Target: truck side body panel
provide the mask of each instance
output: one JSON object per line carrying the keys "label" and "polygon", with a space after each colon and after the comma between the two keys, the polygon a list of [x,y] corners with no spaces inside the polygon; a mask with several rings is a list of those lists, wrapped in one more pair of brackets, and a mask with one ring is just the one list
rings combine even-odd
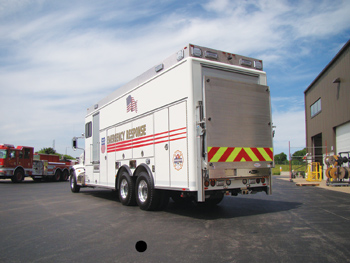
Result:
{"label": "truck side body panel", "polygon": [[[191,93],[191,86],[190,63],[185,61],[170,70],[141,85],[128,93],[124,94],[103,107],[99,108],[86,118],[86,123],[91,121],[94,128],[94,117],[98,111],[100,125],[99,138],[99,144],[93,143],[93,139],[96,132],[92,131],[92,136],[85,139],[86,155],[85,159],[86,173],[86,181],[87,185],[103,186],[111,188],[115,188],[115,180],[119,167],[125,165],[130,166],[130,162],[136,160],[137,164],[149,162],[150,169],[154,166],[153,175],[155,179],[156,187],[188,187],[187,133],[187,101]],[[95,149],[99,149],[100,161],[94,160]],[[178,158],[173,156],[178,154]]]}

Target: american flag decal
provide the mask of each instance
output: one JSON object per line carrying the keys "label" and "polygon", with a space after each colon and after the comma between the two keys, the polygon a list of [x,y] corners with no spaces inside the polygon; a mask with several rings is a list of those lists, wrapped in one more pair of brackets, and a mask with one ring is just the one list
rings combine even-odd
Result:
{"label": "american flag decal", "polygon": [[105,153],[106,147],[105,142],[105,138],[104,136],[101,140],[101,152],[104,153]]}
{"label": "american flag decal", "polygon": [[135,111],[137,114],[137,101],[135,101],[134,96],[133,98],[130,94],[126,99],[127,107],[127,112],[128,112],[132,111],[131,112]]}

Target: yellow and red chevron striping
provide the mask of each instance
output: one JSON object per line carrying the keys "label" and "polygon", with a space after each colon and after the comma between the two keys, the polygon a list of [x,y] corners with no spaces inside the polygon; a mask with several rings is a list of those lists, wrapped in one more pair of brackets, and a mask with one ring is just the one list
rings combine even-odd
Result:
{"label": "yellow and red chevron striping", "polygon": [[251,147],[208,147],[208,162],[246,162],[255,161],[253,162],[262,161],[273,161],[273,148],[265,148],[261,147],[257,148]]}

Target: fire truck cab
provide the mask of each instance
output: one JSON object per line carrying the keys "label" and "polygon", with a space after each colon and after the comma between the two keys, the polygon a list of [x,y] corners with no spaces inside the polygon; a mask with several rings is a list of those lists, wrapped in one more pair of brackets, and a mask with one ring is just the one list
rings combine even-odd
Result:
{"label": "fire truck cab", "polygon": [[31,176],[32,172],[34,149],[33,147],[20,146],[14,147],[14,145],[8,144],[0,144],[0,178],[5,179],[10,178],[14,182],[19,182],[24,180],[25,173]]}

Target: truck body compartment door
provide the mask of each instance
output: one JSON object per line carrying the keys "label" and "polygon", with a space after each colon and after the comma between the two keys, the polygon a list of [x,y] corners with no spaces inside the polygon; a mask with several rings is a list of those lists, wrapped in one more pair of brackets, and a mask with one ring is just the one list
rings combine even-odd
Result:
{"label": "truck body compartment door", "polygon": [[211,168],[244,168],[248,169],[261,168],[267,168],[273,160],[272,147],[272,128],[270,106],[270,96],[268,87],[254,83],[249,83],[210,76],[204,76],[205,94],[205,107],[207,151],[208,162],[212,164]]}

